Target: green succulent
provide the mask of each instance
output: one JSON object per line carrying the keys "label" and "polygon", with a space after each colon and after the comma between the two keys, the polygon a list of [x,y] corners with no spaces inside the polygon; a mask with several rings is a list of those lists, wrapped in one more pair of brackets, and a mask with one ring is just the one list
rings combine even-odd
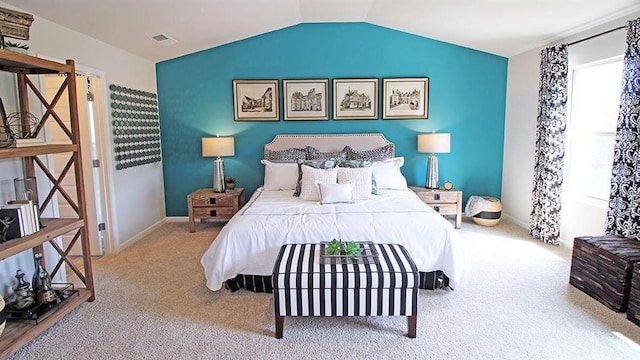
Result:
{"label": "green succulent", "polygon": [[29,48],[29,46],[27,44],[17,43],[10,41],[6,41],[5,40],[4,45],[5,48],[10,47],[18,48],[26,50],[30,49]]}
{"label": "green succulent", "polygon": [[351,241],[343,243],[343,250],[345,254],[351,256],[355,256],[359,255],[362,251],[362,249],[360,245],[354,241]]}
{"label": "green succulent", "polygon": [[342,244],[341,240],[335,239],[335,238],[327,245],[326,250],[327,255],[338,255],[341,253],[342,249]]}

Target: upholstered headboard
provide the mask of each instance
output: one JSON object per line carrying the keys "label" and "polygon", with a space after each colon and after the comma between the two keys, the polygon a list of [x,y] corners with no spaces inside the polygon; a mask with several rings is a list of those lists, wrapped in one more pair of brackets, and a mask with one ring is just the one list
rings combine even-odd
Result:
{"label": "upholstered headboard", "polygon": [[354,134],[312,134],[276,135],[272,141],[264,146],[265,156],[268,150],[284,150],[292,148],[305,148],[305,146],[312,146],[321,151],[326,152],[333,152],[342,150],[347,144],[355,150],[363,151],[376,149],[388,145],[392,145],[392,156],[395,156],[395,146],[380,133],[356,133]]}

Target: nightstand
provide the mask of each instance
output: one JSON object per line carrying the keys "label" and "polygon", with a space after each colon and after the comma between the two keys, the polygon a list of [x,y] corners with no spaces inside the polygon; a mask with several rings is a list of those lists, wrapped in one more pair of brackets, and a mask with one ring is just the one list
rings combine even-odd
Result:
{"label": "nightstand", "polygon": [[456,189],[446,190],[443,188],[433,189],[417,186],[410,186],[410,189],[414,191],[422,201],[427,204],[444,217],[451,217],[455,216],[455,228],[460,229],[462,217],[462,191]]}
{"label": "nightstand", "polygon": [[230,191],[218,193],[209,188],[204,189],[199,189],[187,196],[189,221],[189,232],[195,232],[195,220],[200,219],[202,223],[206,220],[216,220],[227,221],[231,219],[245,203],[245,192],[244,188],[237,188]]}

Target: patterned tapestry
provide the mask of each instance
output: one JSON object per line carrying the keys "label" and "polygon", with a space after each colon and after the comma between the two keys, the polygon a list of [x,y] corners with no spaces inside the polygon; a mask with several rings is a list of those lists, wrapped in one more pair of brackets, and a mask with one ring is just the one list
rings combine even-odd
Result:
{"label": "patterned tapestry", "polygon": [[624,62],[622,88],[615,143],[609,206],[607,217],[606,233],[640,239],[640,128],[639,124],[640,104],[640,18],[627,23],[626,48]]}
{"label": "patterned tapestry", "polygon": [[111,84],[109,88],[111,101],[113,137],[116,163],[116,171],[160,161],[161,157],[160,136],[157,95],[153,93]]}
{"label": "patterned tapestry", "polygon": [[563,44],[541,50],[541,58],[535,152],[535,160],[532,199],[532,211],[530,217],[530,233],[533,237],[554,245],[559,244],[561,199],[561,189],[563,180],[564,144],[566,121],[568,70],[568,55],[567,46]]}

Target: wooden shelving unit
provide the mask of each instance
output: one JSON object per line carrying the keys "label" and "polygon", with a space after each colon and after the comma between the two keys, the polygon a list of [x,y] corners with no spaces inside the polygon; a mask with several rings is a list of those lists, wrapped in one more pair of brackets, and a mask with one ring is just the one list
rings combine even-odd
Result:
{"label": "wooden shelving unit", "polygon": [[[20,322],[8,321],[4,332],[0,337],[0,358],[7,358],[74,309],[86,301],[93,301],[95,297],[84,198],[84,187],[81,157],[75,75],[75,64],[73,60],[60,63],[0,49],[0,71],[15,73],[17,79],[19,111],[29,113],[29,95],[35,95],[46,109],[36,131],[40,132],[47,121],[56,121],[68,135],[71,143],[62,145],[48,145],[13,148],[0,148],[0,159],[19,158],[24,160],[25,176],[35,176],[37,166],[42,170],[52,185],[49,193],[40,205],[40,211],[45,210],[56,193],[66,198],[77,212],[77,218],[41,219],[45,228],[32,235],[8,241],[0,244],[0,261],[32,248],[41,251],[44,243],[49,242],[60,255],[60,259],[52,272],[52,277],[64,264],[73,271],[79,280],[84,284],[84,288],[75,287],[80,291],[39,318],[37,323],[30,321]],[[68,172],[63,171],[58,179],[46,167],[46,162],[39,157],[56,153],[70,153],[66,168],[74,168],[77,200],[73,201],[60,185]],[[67,74],[66,78],[50,105],[35,85],[39,82],[31,77],[46,74]],[[69,100],[69,112],[71,128],[67,128],[59,119],[54,109],[56,101],[64,94],[65,90]],[[75,245],[79,240],[82,250],[83,267],[78,267],[68,257],[69,248]],[[66,249],[54,240],[64,234],[74,233],[73,239]]]}

